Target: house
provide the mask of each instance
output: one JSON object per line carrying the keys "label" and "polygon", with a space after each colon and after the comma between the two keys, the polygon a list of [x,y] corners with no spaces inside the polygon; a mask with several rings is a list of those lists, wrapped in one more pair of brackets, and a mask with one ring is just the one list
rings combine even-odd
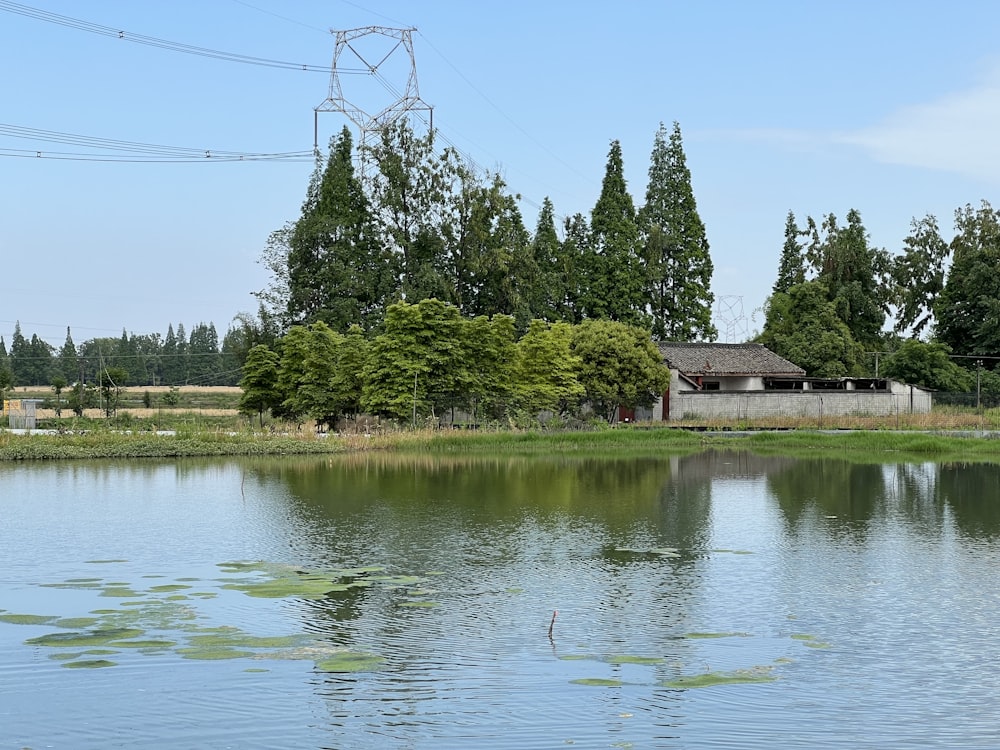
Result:
{"label": "house", "polygon": [[651,413],[636,416],[656,420],[696,419],[738,421],[775,417],[803,417],[820,418],[836,415],[882,416],[929,412],[931,405],[930,390],[882,378],[808,378],[804,370],[759,344],[680,343],[664,342],[658,345],[664,361],[671,371],[670,389],[652,408]]}

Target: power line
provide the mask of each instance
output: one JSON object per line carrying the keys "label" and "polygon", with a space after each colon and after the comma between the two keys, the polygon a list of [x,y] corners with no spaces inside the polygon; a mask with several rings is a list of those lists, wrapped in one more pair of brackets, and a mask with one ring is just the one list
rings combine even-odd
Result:
{"label": "power line", "polygon": [[[222,51],[133,33],[83,20],[57,14],[6,0],[0,0],[0,10],[19,15],[107,37],[181,53],[190,54],[225,61],[282,69],[329,74],[331,68],[327,65],[316,65],[277,60]],[[358,69],[340,71],[344,73],[366,74],[368,70]]]}
{"label": "power line", "polygon": [[88,136],[0,123],[0,136],[75,146],[87,149],[111,151],[121,153],[102,153],[33,149],[19,149],[0,147],[0,156],[10,157],[86,161],[144,163],[167,162],[191,163],[195,162],[270,161],[312,161],[315,154],[311,151],[271,152],[245,152],[181,147]]}

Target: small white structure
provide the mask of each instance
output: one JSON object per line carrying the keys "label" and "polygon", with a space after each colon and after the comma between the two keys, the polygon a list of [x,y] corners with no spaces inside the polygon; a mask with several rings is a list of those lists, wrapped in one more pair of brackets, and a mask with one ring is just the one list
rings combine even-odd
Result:
{"label": "small white structure", "polygon": [[926,389],[882,378],[807,378],[804,370],[759,344],[728,344],[660,343],[659,347],[665,363],[671,370],[670,390],[655,404],[648,418],[655,420],[693,419],[738,421],[774,417],[808,417],[821,419],[827,415],[886,416],[930,412],[932,394]]}
{"label": "small white structure", "polygon": [[40,401],[36,399],[23,399],[21,400],[7,400],[3,401],[3,412],[8,418],[8,426],[12,429],[25,429],[32,430],[36,428],[36,408]]}

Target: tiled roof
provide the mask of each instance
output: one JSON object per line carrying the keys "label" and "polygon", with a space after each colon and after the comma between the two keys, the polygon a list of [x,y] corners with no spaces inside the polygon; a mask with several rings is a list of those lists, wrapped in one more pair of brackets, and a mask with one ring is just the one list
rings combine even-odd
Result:
{"label": "tiled roof", "polygon": [[660,342],[658,346],[664,360],[669,367],[690,376],[722,375],[805,376],[804,370],[759,344],[680,343]]}

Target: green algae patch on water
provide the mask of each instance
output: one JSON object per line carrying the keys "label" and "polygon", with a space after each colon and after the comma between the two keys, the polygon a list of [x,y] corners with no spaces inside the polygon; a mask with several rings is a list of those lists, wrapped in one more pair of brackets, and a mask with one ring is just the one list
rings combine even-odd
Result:
{"label": "green algae patch on water", "polygon": [[160,651],[172,648],[177,645],[175,641],[152,639],[141,639],[137,640],[118,640],[110,642],[106,645],[117,648],[128,648],[152,651]]}
{"label": "green algae patch on water", "polygon": [[29,625],[43,625],[50,624],[59,619],[57,616],[47,616],[28,614],[0,614],[0,622],[5,622],[10,624]]}
{"label": "green algae patch on water", "polygon": [[573,684],[588,686],[603,687],[621,687],[625,684],[623,681],[615,679],[599,678],[580,678],[569,681]]}
{"label": "green algae patch on water", "polygon": [[77,659],[81,656],[83,656],[85,652],[59,652],[55,653],[49,654],[48,658],[53,660],[62,661],[68,661]]}
{"label": "green algae patch on water", "polygon": [[797,633],[790,636],[793,640],[799,641],[804,645],[811,648],[822,649],[831,647],[829,643],[817,640],[814,635]]}
{"label": "green algae patch on water", "polygon": [[712,687],[721,685],[767,683],[774,682],[777,678],[770,673],[771,667],[759,667],[748,670],[738,670],[734,672],[709,672],[696,675],[684,676],[660,683],[662,687],[685,689]]}
{"label": "green algae patch on water", "polygon": [[201,648],[265,649],[293,648],[303,643],[306,637],[298,635],[278,636],[252,636],[237,630],[227,630],[216,633],[204,633],[190,637],[189,642],[192,647]]}
{"label": "green algae patch on water", "polygon": [[284,577],[260,581],[245,581],[231,582],[223,585],[223,589],[238,590],[251,597],[266,598],[288,598],[321,599],[330,593],[347,591],[351,588],[351,584],[335,583],[325,578],[317,576],[305,576],[296,578]]}
{"label": "green algae patch on water", "polygon": [[102,590],[100,595],[105,597],[124,598],[136,598],[141,596],[141,594],[126,586],[108,586]]}
{"label": "green algae patch on water", "polygon": [[118,664],[112,661],[101,659],[89,660],[73,661],[62,664],[63,668],[84,669],[95,669],[115,666]]}
{"label": "green algae patch on water", "polygon": [[339,673],[367,672],[376,671],[381,668],[384,662],[384,657],[372,653],[343,651],[319,660],[315,662],[316,669],[322,672]]}
{"label": "green algae patch on water", "polygon": [[62,647],[107,645],[113,641],[134,638],[143,634],[142,630],[135,628],[103,628],[87,631],[77,631],[52,633],[29,639],[24,643],[31,645],[37,645],[57,647]]}
{"label": "green algae patch on water", "polygon": [[189,585],[183,584],[161,584],[163,585],[152,586],[149,590],[154,593],[165,593],[174,592],[182,590],[187,590],[193,587]]}
{"label": "green algae patch on water", "polygon": [[217,648],[207,647],[192,647],[177,649],[176,653],[186,659],[201,660],[225,660],[245,658],[250,658],[255,656],[254,652],[244,651],[222,647]]}
{"label": "green algae patch on water", "polygon": [[72,630],[78,630],[90,628],[98,624],[99,620],[95,617],[75,617],[71,618],[61,618],[51,623],[52,626]]}
{"label": "green algae patch on water", "polygon": [[662,664],[664,660],[660,657],[649,657],[634,655],[614,655],[605,657],[604,661],[610,664],[618,665],[623,664],[650,665],[655,665]]}

